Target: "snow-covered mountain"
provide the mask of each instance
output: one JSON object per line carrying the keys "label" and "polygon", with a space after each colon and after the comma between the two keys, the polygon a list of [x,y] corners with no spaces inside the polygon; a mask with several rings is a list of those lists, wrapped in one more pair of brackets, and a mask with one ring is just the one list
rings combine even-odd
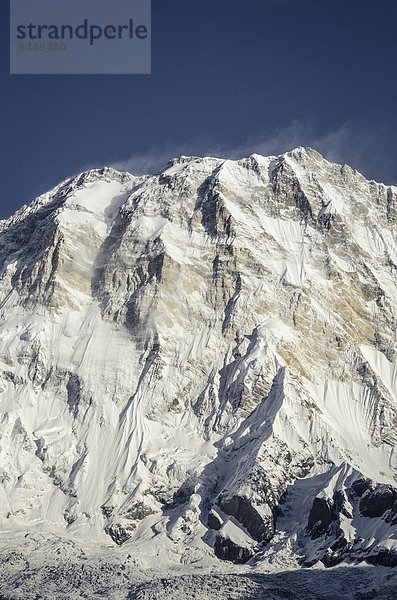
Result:
{"label": "snow-covered mountain", "polygon": [[299,148],[277,157],[254,156],[237,161],[183,156],[170,162],[161,174],[138,177],[109,168],[90,171],[64,182],[0,225],[0,528],[9,536],[36,531],[116,547],[134,557],[157,557],[163,564],[221,564],[218,559],[264,568],[282,568],[365,560],[375,564],[397,564],[397,339],[397,188],[369,181],[349,167],[330,163],[310,148]]}

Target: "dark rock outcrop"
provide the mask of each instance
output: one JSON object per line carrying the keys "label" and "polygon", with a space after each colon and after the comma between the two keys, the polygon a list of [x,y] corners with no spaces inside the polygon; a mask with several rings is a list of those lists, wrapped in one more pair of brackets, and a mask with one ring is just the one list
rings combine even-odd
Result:
{"label": "dark rock outcrop", "polygon": [[355,481],[351,486],[351,490],[359,497],[361,497],[371,486],[371,482],[369,479],[361,478]]}
{"label": "dark rock outcrop", "polygon": [[130,537],[129,533],[123,525],[119,524],[113,524],[106,528],[106,531],[115,543],[120,546],[127,541]]}
{"label": "dark rock outcrop", "polygon": [[213,510],[211,510],[208,515],[208,518],[207,523],[209,528],[215,530],[219,530],[222,526],[222,522],[221,518],[217,512]]}
{"label": "dark rock outcrop", "polygon": [[379,485],[372,489],[368,489],[362,496],[360,500],[359,508],[362,515],[371,518],[380,517],[388,510],[393,510],[397,503],[397,490],[390,485]]}
{"label": "dark rock outcrop", "polygon": [[346,538],[341,528],[337,524],[335,531],[336,538],[333,544],[329,547],[324,555],[320,560],[326,568],[332,567],[340,563],[344,559],[346,555],[351,549],[352,545]]}
{"label": "dark rock outcrop", "polygon": [[366,560],[371,564],[389,567],[397,567],[397,552],[387,549],[381,549],[378,554],[369,556]]}
{"label": "dark rock outcrop", "polygon": [[315,539],[326,533],[332,522],[334,517],[334,513],[333,508],[329,500],[325,498],[320,498],[316,497],[313,502],[309,516],[307,529],[312,538]]}
{"label": "dark rock outcrop", "polygon": [[220,534],[218,534],[215,539],[214,548],[215,555],[220,559],[232,562],[236,564],[243,564],[247,562],[254,554],[254,550],[252,548],[240,546],[227,537],[224,537]]}
{"label": "dark rock outcrop", "polygon": [[267,542],[273,537],[275,530],[275,520],[273,514],[266,517],[261,516],[250,500],[243,496],[235,495],[231,497],[220,497],[218,501],[219,506],[223,512],[236,518],[245,528],[254,540],[261,542]]}

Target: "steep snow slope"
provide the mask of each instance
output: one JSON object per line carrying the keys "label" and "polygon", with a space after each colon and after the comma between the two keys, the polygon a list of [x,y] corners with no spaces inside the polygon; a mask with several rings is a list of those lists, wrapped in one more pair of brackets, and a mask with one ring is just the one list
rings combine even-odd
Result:
{"label": "steep snow slope", "polygon": [[121,547],[128,555],[151,560],[160,553],[162,564],[205,564],[219,560],[249,563],[257,569],[366,560],[387,565],[397,563],[396,410],[397,189],[370,181],[349,167],[330,163],[314,150],[299,148],[278,157],[253,156],[238,161],[190,157],[175,158],[160,175],[137,177],[108,168],[90,171],[63,183],[0,225],[0,528],[6,532],[39,531]]}

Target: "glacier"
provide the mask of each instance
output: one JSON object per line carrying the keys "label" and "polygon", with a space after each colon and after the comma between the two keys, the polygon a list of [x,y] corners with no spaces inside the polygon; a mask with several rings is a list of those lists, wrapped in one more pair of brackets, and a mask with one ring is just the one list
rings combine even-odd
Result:
{"label": "glacier", "polygon": [[[397,565],[397,487],[396,482],[397,384],[397,188],[370,181],[349,166],[331,163],[311,148],[297,148],[276,157],[252,156],[239,160],[184,156],[171,160],[160,174],[137,176],[105,166],[68,179],[0,223],[0,555],[9,561],[2,571],[4,598],[36,597],[28,564],[35,555],[44,570],[54,549],[70,565],[83,554],[107,567],[117,581],[120,568],[133,565],[142,589],[134,597],[162,598],[163,591],[144,591],[145,572],[168,574],[215,573],[249,573],[254,577],[277,571],[318,572],[326,578],[326,569],[388,574],[387,568]],[[109,588],[104,597],[128,597]],[[48,598],[75,596],[52,591]]]}

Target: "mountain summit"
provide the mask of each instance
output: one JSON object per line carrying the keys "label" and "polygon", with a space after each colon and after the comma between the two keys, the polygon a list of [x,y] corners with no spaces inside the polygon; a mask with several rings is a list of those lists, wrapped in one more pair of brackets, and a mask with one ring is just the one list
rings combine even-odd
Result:
{"label": "mountain summit", "polygon": [[289,568],[366,561],[374,564],[397,565],[397,489],[396,485],[397,397],[397,188],[370,181],[348,166],[330,163],[311,148],[298,148],[277,157],[252,156],[241,160],[189,157],[174,158],[159,174],[138,177],[109,168],[89,171],[64,182],[0,224],[0,529],[8,535],[37,532],[118,548],[136,558],[161,556],[162,565],[245,563],[258,568]]}

